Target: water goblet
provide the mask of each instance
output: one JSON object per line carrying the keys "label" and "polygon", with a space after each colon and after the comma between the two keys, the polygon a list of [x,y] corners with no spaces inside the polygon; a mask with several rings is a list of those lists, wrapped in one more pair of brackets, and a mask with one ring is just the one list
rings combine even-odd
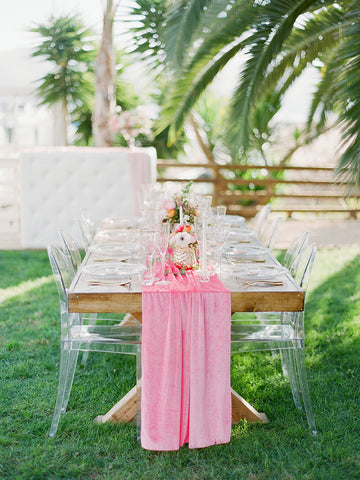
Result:
{"label": "water goblet", "polygon": [[168,247],[170,232],[170,222],[162,222],[157,230],[156,248],[160,255],[161,260],[162,276],[161,280],[156,282],[159,285],[169,285],[171,282],[165,279],[165,263],[166,255]]}
{"label": "water goblet", "polygon": [[216,268],[217,272],[221,277],[222,257],[222,249],[226,241],[230,234],[231,224],[223,222],[214,222],[212,229],[212,233],[216,246],[216,254],[217,262]]}
{"label": "water goblet", "polygon": [[210,274],[208,266],[207,257],[207,245],[208,241],[207,237],[209,224],[206,216],[195,217],[195,232],[197,240],[199,247],[199,252],[200,256],[199,261],[199,267],[200,281],[207,282],[210,278]]}

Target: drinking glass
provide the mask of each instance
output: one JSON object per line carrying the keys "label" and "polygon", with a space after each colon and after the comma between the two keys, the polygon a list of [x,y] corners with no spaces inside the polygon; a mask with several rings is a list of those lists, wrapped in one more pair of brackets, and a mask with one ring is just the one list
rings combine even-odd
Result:
{"label": "drinking glass", "polygon": [[222,205],[217,205],[219,206],[213,207],[211,209],[212,217],[215,222],[224,221],[225,219],[226,211],[227,207]]}
{"label": "drinking glass", "polygon": [[216,270],[220,277],[221,276],[222,258],[222,250],[224,245],[230,234],[231,224],[223,222],[214,222],[212,225],[212,236],[215,242],[216,246]]}
{"label": "drinking glass", "polygon": [[204,216],[195,218],[195,232],[197,240],[199,247],[199,267],[200,281],[205,282],[209,281],[210,275],[207,259],[207,237],[209,224],[208,223],[208,218]]}
{"label": "drinking glass", "polygon": [[170,232],[170,222],[162,222],[157,230],[157,240],[156,238],[157,249],[160,255],[162,267],[162,276],[161,280],[156,282],[159,285],[169,285],[171,282],[165,279],[165,263],[166,255],[168,247]]}

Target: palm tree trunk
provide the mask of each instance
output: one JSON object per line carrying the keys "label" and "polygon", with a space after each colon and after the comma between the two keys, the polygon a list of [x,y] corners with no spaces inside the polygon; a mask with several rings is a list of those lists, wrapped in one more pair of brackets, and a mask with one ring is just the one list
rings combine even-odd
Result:
{"label": "palm tree trunk", "polygon": [[67,133],[68,117],[68,112],[67,103],[65,99],[64,100],[62,103],[62,126],[63,132],[62,132],[64,144],[66,146],[68,146],[68,137]]}
{"label": "palm tree trunk", "polygon": [[112,140],[108,122],[111,116],[114,112],[115,104],[115,72],[112,37],[114,17],[117,6],[112,0],[107,0],[106,8],[104,13],[102,39],[95,66],[95,102],[93,116],[93,130],[94,146],[99,147],[107,147],[112,146]]}

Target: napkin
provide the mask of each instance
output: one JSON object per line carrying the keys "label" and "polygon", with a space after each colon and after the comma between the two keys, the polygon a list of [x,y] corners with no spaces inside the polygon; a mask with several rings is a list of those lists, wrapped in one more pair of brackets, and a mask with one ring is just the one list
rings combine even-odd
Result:
{"label": "napkin", "polygon": [[230,441],[231,429],[230,341],[231,329],[231,302],[230,293],[215,275],[206,283],[201,283],[198,277],[191,271],[183,275],[168,275],[172,280],[170,287],[160,287],[155,285],[143,288],[142,301],[143,316],[142,321],[142,385],[141,408],[141,441],[143,448],[151,450],[176,450],[186,443],[192,448],[201,448]]}

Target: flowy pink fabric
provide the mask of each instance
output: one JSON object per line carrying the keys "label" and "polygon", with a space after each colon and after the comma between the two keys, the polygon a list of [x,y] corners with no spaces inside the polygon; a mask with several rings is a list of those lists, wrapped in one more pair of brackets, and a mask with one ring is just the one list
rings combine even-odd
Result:
{"label": "flowy pink fabric", "polygon": [[186,443],[193,449],[230,442],[231,427],[230,341],[231,329],[231,302],[230,293],[216,276],[211,277],[210,282],[200,282],[199,277],[190,271],[183,275],[167,275],[168,279],[173,278],[170,286],[157,286],[143,287],[142,304],[142,382],[141,405],[141,443],[143,448],[150,450],[176,450]]}

